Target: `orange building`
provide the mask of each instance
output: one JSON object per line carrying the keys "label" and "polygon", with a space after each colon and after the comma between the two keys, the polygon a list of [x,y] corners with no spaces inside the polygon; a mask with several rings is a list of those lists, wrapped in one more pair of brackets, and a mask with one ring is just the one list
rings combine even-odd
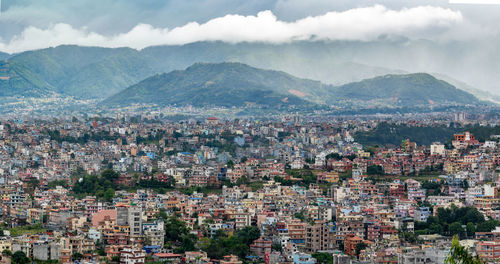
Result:
{"label": "orange building", "polygon": [[484,261],[489,262],[495,262],[499,260],[500,260],[500,241],[479,241],[477,245],[477,253],[480,258]]}
{"label": "orange building", "polygon": [[473,135],[469,132],[465,132],[462,134],[454,134],[454,137],[456,141],[474,141],[475,139]]}
{"label": "orange building", "polygon": [[347,254],[351,256],[355,256],[356,255],[356,251],[357,245],[363,242],[363,239],[355,235],[351,234],[350,234],[346,236],[344,240],[344,249]]}

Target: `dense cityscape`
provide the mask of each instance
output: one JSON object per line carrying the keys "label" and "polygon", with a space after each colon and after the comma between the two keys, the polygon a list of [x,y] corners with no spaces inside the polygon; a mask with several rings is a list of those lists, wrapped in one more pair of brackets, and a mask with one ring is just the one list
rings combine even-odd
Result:
{"label": "dense cityscape", "polygon": [[[484,261],[496,261],[500,220],[500,199],[498,195],[500,152],[497,146],[500,136],[497,116],[472,120],[464,112],[449,115],[429,116],[404,121],[393,118],[323,118],[323,122],[305,119],[298,115],[286,115],[270,120],[226,120],[214,117],[173,122],[161,120],[157,116],[120,114],[113,118],[98,117],[58,119],[4,120],[0,123],[2,219],[0,246],[4,256],[12,256],[14,261],[59,262],[102,262],[139,263],[150,262],[191,263],[332,263],[441,263],[447,258],[454,235]],[[384,136],[375,134],[383,126],[397,131],[402,123],[411,130],[432,129],[405,139],[396,144],[374,144]],[[430,140],[444,128],[456,127],[457,133],[444,135],[445,141],[420,145],[414,141]],[[371,140],[372,145],[364,145],[356,140]]]}
{"label": "dense cityscape", "polygon": [[431,264],[487,264],[500,262],[500,0],[97,0],[0,0],[0,264]]}

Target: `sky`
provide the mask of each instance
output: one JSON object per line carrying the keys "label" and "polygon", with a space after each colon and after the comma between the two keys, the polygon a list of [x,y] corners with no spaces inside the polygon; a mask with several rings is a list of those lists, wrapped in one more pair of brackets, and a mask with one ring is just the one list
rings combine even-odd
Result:
{"label": "sky", "polygon": [[[500,44],[500,4],[499,0],[306,0],[131,0],[1,0],[0,25],[0,52],[15,53],[67,44],[90,46],[143,48],[154,45],[179,45],[199,41],[219,40],[232,43],[247,42],[286,43],[296,41],[315,41],[319,40],[340,41],[344,40],[369,42],[377,40],[382,36],[399,36],[414,40],[424,39],[440,43],[467,43],[471,46],[478,45]],[[492,86],[488,90],[497,89]]]}
{"label": "sky", "polygon": [[[382,1],[360,0],[156,0],[70,0],[2,0],[2,11],[0,15],[0,51],[13,53],[65,44],[75,44],[111,47],[126,46],[139,49],[153,45],[174,45],[207,40],[219,40],[231,42],[252,41],[277,43],[308,39],[347,40],[370,41],[382,35],[401,35],[412,38],[424,38],[440,40],[458,39],[463,40],[485,37],[498,36],[500,31],[500,5],[464,4],[451,4],[447,1],[407,0],[390,0]],[[451,0],[457,2],[463,2],[467,0]],[[475,0],[479,1],[498,1],[496,0]]]}

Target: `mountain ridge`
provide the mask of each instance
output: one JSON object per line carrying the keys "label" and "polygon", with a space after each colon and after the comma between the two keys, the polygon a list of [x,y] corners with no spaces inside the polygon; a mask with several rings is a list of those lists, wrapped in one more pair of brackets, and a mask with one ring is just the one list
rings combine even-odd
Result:
{"label": "mountain ridge", "polygon": [[[312,88],[321,88],[320,82],[299,79],[282,72],[257,69],[241,63],[222,63],[218,64],[204,63],[197,63],[183,70],[176,70],[168,73],[158,74],[146,79],[103,101],[103,104],[120,105],[134,103],[147,103],[163,105],[183,105],[206,106],[213,105],[229,107],[235,106],[239,107],[252,104],[270,106],[274,104],[283,105],[305,105],[314,103],[299,97],[308,97],[307,92],[313,92]],[[287,90],[300,89],[304,96],[298,96]],[[302,89],[308,86],[312,89]],[[315,98],[313,95],[308,98]],[[280,86],[276,87],[279,82]]]}
{"label": "mountain ridge", "polygon": [[[387,75],[339,86],[328,85],[321,82],[298,78],[284,72],[260,69],[241,63],[225,63],[197,63],[182,70],[178,70],[150,77],[114,95],[103,101],[103,105],[117,106],[135,103],[144,104],[154,104],[162,106],[171,105],[186,105],[203,106],[212,105],[230,107],[236,106],[241,107],[248,103],[261,104],[267,106],[280,101],[287,105],[317,105],[354,104],[366,106],[371,106],[379,104],[390,104],[401,107],[414,106],[450,105],[459,104],[463,105],[480,103],[473,95],[457,89],[453,86],[426,73],[420,73],[400,75]],[[266,98],[270,100],[259,100],[258,97]],[[285,98],[290,101],[283,102]]]}
{"label": "mountain ridge", "polygon": [[11,55],[7,53],[1,52],[0,53],[0,60],[4,60],[8,59]]}
{"label": "mountain ridge", "polygon": [[374,100],[385,100],[389,103],[400,103],[404,105],[410,105],[414,104],[419,105],[432,105],[436,103],[456,103],[461,104],[480,103],[472,94],[458,89],[452,85],[442,80],[436,78],[432,75],[427,73],[412,73],[399,75],[390,74],[343,85],[337,87],[336,92],[340,97],[349,98],[354,98],[367,101]]}
{"label": "mountain ridge", "polygon": [[[0,78],[13,78],[11,82],[0,82],[0,90],[4,96],[21,96],[42,97],[48,94],[55,93],[82,99],[93,99],[102,100],[127,88],[153,75],[176,70],[183,70],[197,62],[218,63],[229,61],[243,63],[257,68],[281,71],[302,79],[321,80],[321,86],[347,84],[386,74],[401,74],[405,71],[365,65],[361,63],[347,60],[351,55],[343,52],[348,43],[297,43],[281,45],[250,43],[231,44],[218,42],[199,42],[180,46],[163,46],[149,47],[139,51],[134,49],[124,48],[83,47],[68,45],[11,55],[2,65]],[[323,94],[306,94],[315,98],[313,101],[320,104],[333,99],[325,94],[322,87]],[[294,94],[301,97],[303,93],[299,92]],[[317,54],[313,50],[320,50]]]}

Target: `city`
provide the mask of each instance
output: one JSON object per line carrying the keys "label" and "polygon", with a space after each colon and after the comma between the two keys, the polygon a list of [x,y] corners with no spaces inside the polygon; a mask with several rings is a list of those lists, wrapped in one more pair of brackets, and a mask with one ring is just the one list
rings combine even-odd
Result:
{"label": "city", "polygon": [[481,264],[500,263],[500,29],[500,0],[97,0],[0,0],[0,264],[430,264]]}
{"label": "city", "polygon": [[[38,261],[113,261],[143,263],[147,261],[167,261],[171,263],[209,263],[216,258],[222,263],[265,262],[270,263],[323,263],[321,259],[335,258],[336,263],[362,262],[391,263],[439,263],[444,261],[454,235],[467,242],[482,260],[498,260],[495,249],[500,245],[495,239],[500,233],[500,199],[498,195],[500,152],[497,146],[500,134],[497,118],[483,121],[483,125],[467,127],[483,138],[478,139],[469,131],[453,134],[447,142],[421,145],[407,139],[391,147],[361,144],[355,140],[376,127],[394,125],[402,121],[380,120],[337,120],[318,122],[304,120],[298,115],[288,115],[269,121],[225,120],[214,117],[183,122],[172,122],[125,115],[112,118],[33,120],[3,120],[0,127],[3,236],[0,245],[3,252],[23,252],[25,256]],[[452,115],[404,122],[415,127],[464,126],[474,124],[463,112]]]}

